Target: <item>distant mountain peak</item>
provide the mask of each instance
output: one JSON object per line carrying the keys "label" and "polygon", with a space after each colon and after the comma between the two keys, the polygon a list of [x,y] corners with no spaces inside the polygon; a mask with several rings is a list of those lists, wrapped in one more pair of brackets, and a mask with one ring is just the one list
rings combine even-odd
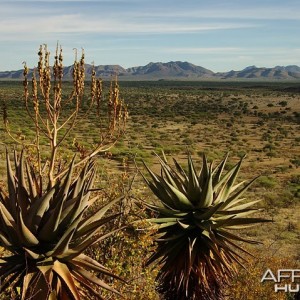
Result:
{"label": "distant mountain peak", "polygon": [[258,68],[254,65],[250,65],[252,66],[248,66],[241,71],[247,71],[255,69],[256,69]]}
{"label": "distant mountain peak", "polygon": [[161,62],[151,62],[144,66],[133,67],[127,69],[128,74],[133,74],[131,75],[143,77],[147,76],[151,79],[160,78],[192,78],[205,77],[205,76],[209,77],[213,76],[213,72],[209,70],[199,66],[197,66],[188,62],[176,61],[170,61],[165,63]]}

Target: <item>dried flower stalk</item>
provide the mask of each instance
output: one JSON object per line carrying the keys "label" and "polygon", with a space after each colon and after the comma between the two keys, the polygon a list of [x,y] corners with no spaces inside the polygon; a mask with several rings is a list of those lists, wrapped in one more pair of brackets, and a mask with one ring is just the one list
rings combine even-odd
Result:
{"label": "dried flower stalk", "polygon": [[[53,68],[50,67],[50,53],[46,45],[41,45],[38,52],[38,63],[37,70],[33,69],[31,94],[28,87],[28,78],[29,70],[25,62],[24,65],[24,78],[23,83],[25,108],[35,127],[35,139],[33,144],[37,153],[37,168],[41,179],[47,177],[48,185],[53,186],[56,181],[67,171],[58,160],[58,154],[60,147],[75,127],[91,113],[93,113],[97,116],[100,131],[98,143],[90,149],[81,146],[78,141],[74,141],[74,146],[80,154],[80,158],[74,166],[78,166],[99,153],[106,151],[113,146],[120,136],[124,133],[127,116],[127,109],[120,97],[119,92],[119,86],[116,78],[112,81],[107,104],[108,108],[107,114],[105,117],[105,106],[101,105],[103,98],[103,88],[101,79],[96,78],[95,68],[93,66],[91,81],[91,88],[89,98],[85,94],[85,57],[84,50],[82,50],[80,59],[77,58],[77,51],[75,48],[75,57],[72,74],[73,78],[73,88],[71,93],[66,100],[63,96],[63,55],[62,48],[57,45],[55,54]],[[50,158],[47,160],[42,157],[40,143],[41,135],[49,141],[50,149]],[[20,142],[11,135],[8,125],[7,111],[5,107],[3,116],[7,131],[14,140]],[[88,105],[87,109],[83,111],[83,99]],[[106,120],[107,126],[103,125]]]}

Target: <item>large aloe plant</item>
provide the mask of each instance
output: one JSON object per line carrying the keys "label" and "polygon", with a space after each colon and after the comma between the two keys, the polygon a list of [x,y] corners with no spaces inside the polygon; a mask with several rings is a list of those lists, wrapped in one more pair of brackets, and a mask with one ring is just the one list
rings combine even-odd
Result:
{"label": "large aloe plant", "polygon": [[6,253],[0,260],[0,292],[9,292],[11,298],[30,299],[81,299],[81,295],[87,290],[92,294],[96,295],[98,299],[103,299],[99,294],[99,287],[118,293],[118,292],[97,277],[96,273],[118,278],[98,262],[82,253],[86,248],[105,238],[114,232],[104,234],[100,232],[101,228],[110,221],[116,218],[117,214],[104,217],[107,211],[117,200],[113,201],[101,208],[91,215],[87,213],[87,209],[94,203],[97,197],[90,197],[95,175],[94,163],[90,160],[81,171],[77,178],[73,181],[74,158],[64,179],[56,181],[53,187],[49,187],[43,192],[40,182],[34,174],[33,169],[25,160],[22,153],[20,158],[14,157],[15,165],[15,173],[12,169],[9,157],[7,154],[7,192],[1,189],[0,194],[0,245],[6,249]]}
{"label": "large aloe plant", "polygon": [[222,288],[236,272],[235,264],[242,264],[244,259],[239,252],[248,253],[238,242],[255,243],[257,242],[241,237],[232,230],[267,221],[261,218],[247,216],[258,211],[252,208],[258,200],[248,202],[242,196],[255,179],[247,183],[243,182],[236,183],[237,176],[243,159],[228,171],[224,172],[227,157],[215,168],[207,163],[207,158],[204,154],[201,172],[197,173],[192,158],[188,156],[188,168],[186,172],[174,158],[174,166],[172,166],[164,159],[159,158],[161,166],[161,174],[155,174],[145,165],[151,179],[144,178],[147,184],[160,201],[156,204],[147,204],[148,207],[156,213],[156,217],[149,219],[157,230],[156,235],[157,249],[148,260],[148,264],[155,262],[160,266],[157,278],[158,284],[158,291],[162,294],[164,299],[177,300],[190,299],[222,299]]}

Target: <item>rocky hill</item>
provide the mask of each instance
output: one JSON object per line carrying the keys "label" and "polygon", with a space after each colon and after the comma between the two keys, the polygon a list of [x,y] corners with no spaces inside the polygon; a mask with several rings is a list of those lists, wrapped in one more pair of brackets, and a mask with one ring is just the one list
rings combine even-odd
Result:
{"label": "rocky hill", "polygon": [[250,78],[255,79],[296,79],[300,78],[300,67],[299,67],[295,65],[290,65],[292,66],[277,66],[273,68],[265,68],[261,67],[261,68],[254,66],[250,66],[240,71],[232,71],[221,73],[215,73],[215,76],[220,78],[227,79],[243,78],[244,79]]}
{"label": "rocky hill", "polygon": [[128,68],[127,71],[131,76],[137,76],[163,78],[169,77],[182,78],[190,78],[213,77],[214,73],[211,71],[202,67],[186,62],[176,61],[175,62],[171,61],[172,62],[164,63],[159,62],[157,63],[150,63],[145,66],[143,66]]}

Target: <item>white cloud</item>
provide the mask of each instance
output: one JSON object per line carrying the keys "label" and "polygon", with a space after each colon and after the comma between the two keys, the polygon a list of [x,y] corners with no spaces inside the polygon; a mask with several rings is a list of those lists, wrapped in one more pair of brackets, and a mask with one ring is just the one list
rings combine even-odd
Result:
{"label": "white cloud", "polygon": [[32,18],[19,18],[17,23],[15,19],[0,19],[0,26],[1,40],[12,40],[16,38],[25,39],[34,39],[42,36],[54,34],[85,33],[128,33],[133,34],[137,33],[152,34],[164,34],[191,33],[203,31],[218,30],[224,30],[240,28],[248,28],[255,25],[239,23],[222,23],[218,22],[208,23],[200,23],[196,22],[180,23],[172,21],[145,21],[129,20],[125,18],[94,18],[79,14],[61,14],[63,15],[43,16],[43,15]]}
{"label": "white cloud", "polygon": [[221,54],[228,53],[236,53],[242,51],[242,48],[234,47],[184,47],[180,48],[166,48],[162,49],[162,51],[171,53],[182,54],[214,54],[223,53]]}
{"label": "white cloud", "polygon": [[161,12],[157,11],[146,12],[142,12],[138,15],[141,17],[157,17],[180,18],[212,19],[213,20],[217,19],[244,20],[300,20],[300,16],[299,12],[300,6],[296,8],[290,7],[285,5],[283,6],[264,7],[250,8],[241,8],[235,7],[222,9],[214,8],[207,8],[201,9],[197,8],[189,10],[187,9],[165,11]]}

